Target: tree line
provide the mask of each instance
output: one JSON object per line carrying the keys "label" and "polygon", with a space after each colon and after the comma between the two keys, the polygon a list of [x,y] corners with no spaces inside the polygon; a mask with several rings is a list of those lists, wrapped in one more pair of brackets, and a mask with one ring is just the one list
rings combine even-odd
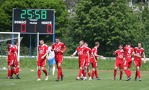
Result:
{"label": "tree line", "polygon": [[[0,0],[0,31],[11,31],[11,27],[12,9],[15,8],[30,8],[55,9],[56,13],[56,35],[57,37],[61,37],[62,41],[65,42],[66,46],[68,47],[66,55],[70,55],[74,51],[78,44],[79,40],[83,40],[86,42],[88,42],[90,47],[93,47],[95,41],[99,41],[101,44],[100,48],[99,53],[105,56],[112,56],[113,51],[117,48],[119,44],[124,44],[124,46],[127,42],[131,42],[132,46],[137,46],[137,42],[142,42],[146,52],[147,56],[149,56],[149,10],[146,4],[144,4],[144,8],[138,4],[135,6],[139,8],[138,12],[135,10],[129,7],[128,8],[128,4],[127,0],[78,0],[76,4],[73,8],[73,13],[69,15],[67,5],[63,0]],[[25,41],[23,46],[27,46]],[[30,38],[25,38],[28,39]]]}

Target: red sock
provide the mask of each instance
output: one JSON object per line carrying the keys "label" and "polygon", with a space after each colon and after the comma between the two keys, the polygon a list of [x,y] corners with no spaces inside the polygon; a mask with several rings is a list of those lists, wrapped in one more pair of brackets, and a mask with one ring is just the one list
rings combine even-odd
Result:
{"label": "red sock", "polygon": [[141,78],[139,69],[137,72],[138,79],[139,78]]}
{"label": "red sock", "polygon": [[17,75],[16,74],[16,69],[14,69],[12,70],[13,74]]}
{"label": "red sock", "polygon": [[91,75],[92,79],[94,78],[95,70],[92,70],[92,77]]}
{"label": "red sock", "polygon": [[83,73],[83,77],[86,77],[86,72],[84,71]]}
{"label": "red sock", "polygon": [[58,66],[58,72],[57,79],[59,79],[62,73],[61,68],[61,66]]}
{"label": "red sock", "polygon": [[122,79],[123,71],[120,71],[120,79]]}
{"label": "red sock", "polygon": [[128,70],[124,70],[127,77],[129,77],[129,71]]}
{"label": "red sock", "polygon": [[19,68],[17,66],[16,70],[16,74],[19,74]]}
{"label": "red sock", "polygon": [[96,78],[100,77],[98,75],[98,70],[95,70],[95,71]]}
{"label": "red sock", "polygon": [[14,72],[13,68],[11,71],[11,78],[13,76]]}
{"label": "red sock", "polygon": [[40,79],[41,75],[41,71],[39,70],[37,71],[38,75],[38,79]]}
{"label": "red sock", "polygon": [[47,75],[47,70],[45,69],[43,70],[42,70],[45,74],[47,77],[48,73]]}
{"label": "red sock", "polygon": [[12,77],[12,70],[9,70],[8,68],[8,76],[9,78]]}
{"label": "red sock", "polygon": [[82,69],[80,69],[79,72],[78,77],[81,77],[82,73]]}
{"label": "red sock", "polygon": [[117,70],[114,70],[114,78],[116,78]]}
{"label": "red sock", "polygon": [[131,77],[131,70],[128,70],[129,74],[128,73],[128,77]]}
{"label": "red sock", "polygon": [[88,77],[92,76],[91,75],[90,71],[89,73],[88,71]]}

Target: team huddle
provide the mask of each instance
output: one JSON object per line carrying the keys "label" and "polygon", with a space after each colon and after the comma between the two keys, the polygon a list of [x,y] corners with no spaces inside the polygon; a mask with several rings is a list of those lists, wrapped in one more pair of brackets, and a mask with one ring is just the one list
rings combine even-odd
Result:
{"label": "team huddle", "polygon": [[[93,49],[89,48],[87,43],[83,43],[85,42],[82,40],[79,42],[79,46],[75,49],[77,50],[70,56],[73,56],[77,54],[78,54],[79,60],[78,58],[79,62],[78,60],[79,64],[79,70],[78,77],[76,77],[76,80],[82,79],[83,80],[87,80],[86,72],[87,73],[88,73],[89,80],[90,80],[94,79],[94,75],[95,75],[97,80],[101,80],[100,79],[98,75],[97,62],[98,57],[104,57],[99,55],[98,54],[97,48],[100,46],[99,42],[95,42],[95,47]],[[91,63],[92,67],[92,72],[90,72],[89,67]]]}
{"label": "team huddle", "polygon": [[[119,45],[119,49],[118,49],[112,54],[116,55],[116,59],[114,67],[114,75],[113,80],[116,80],[117,69],[119,68],[120,72],[120,80],[122,80],[123,72],[124,71],[125,72],[127,77],[127,81],[129,81],[131,78],[131,70],[130,70],[132,63],[132,57],[134,57],[134,63],[136,67],[135,80],[137,80],[141,81],[140,68],[140,67],[142,63],[142,57],[144,57],[144,63],[146,63],[146,59],[144,50],[141,43],[138,43],[138,46],[134,48],[132,48],[130,44],[127,44],[123,49],[123,45]],[[45,74],[45,80],[48,80],[48,77],[49,75],[46,69],[46,61],[48,55],[49,65],[51,64],[49,63],[55,64],[56,62],[57,70],[57,77],[56,81],[62,81],[64,77],[64,75],[62,71],[63,53],[66,51],[66,47],[64,43],[59,41],[61,40],[58,38],[56,38],[54,43],[48,49],[48,47],[44,42],[44,40],[40,40],[40,45],[38,46],[37,65],[37,73],[38,77],[37,81],[40,81],[41,79],[41,72],[42,70]],[[98,54],[98,48],[100,45],[100,43],[99,42],[95,42],[95,46],[92,49],[88,47],[88,44],[82,40],[79,43],[79,45],[71,56],[72,57],[78,54],[78,58],[79,68],[78,77],[77,75],[76,80],[87,80],[87,74],[89,79],[89,80],[93,80],[95,76],[96,78],[96,80],[100,80],[99,76],[98,75],[98,69],[97,65],[98,61],[98,58],[103,58],[103,56],[99,55]],[[8,48],[8,56],[6,59],[8,63],[8,77],[9,79],[13,79],[13,74],[17,75],[16,76],[16,79],[20,79],[19,74],[19,69],[18,50],[18,43],[16,40],[15,45],[12,45],[10,41],[7,42]],[[90,65],[92,66],[92,70],[90,70]],[[55,69],[53,66],[53,68],[53,72]],[[53,73],[54,76],[54,72]]]}
{"label": "team huddle", "polygon": [[113,78],[115,81],[116,77],[117,70],[119,67],[120,71],[120,80],[122,79],[123,69],[127,77],[127,81],[129,81],[131,78],[131,70],[130,70],[132,63],[132,58],[134,55],[134,63],[136,67],[135,80],[139,79],[137,80],[141,81],[140,68],[140,67],[142,64],[142,57],[144,57],[144,63],[146,63],[146,59],[144,49],[142,48],[142,44],[140,43],[138,43],[138,46],[134,48],[131,47],[131,44],[127,44],[123,49],[123,46],[121,45],[119,45],[119,49],[114,52],[114,53],[116,56],[116,60],[114,68],[114,78]]}

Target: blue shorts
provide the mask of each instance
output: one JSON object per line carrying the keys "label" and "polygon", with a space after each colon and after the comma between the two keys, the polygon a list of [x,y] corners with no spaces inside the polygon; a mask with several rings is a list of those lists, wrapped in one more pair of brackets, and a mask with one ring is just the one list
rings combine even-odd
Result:
{"label": "blue shorts", "polygon": [[55,59],[56,58],[52,58],[48,60],[48,64],[51,65],[56,64]]}

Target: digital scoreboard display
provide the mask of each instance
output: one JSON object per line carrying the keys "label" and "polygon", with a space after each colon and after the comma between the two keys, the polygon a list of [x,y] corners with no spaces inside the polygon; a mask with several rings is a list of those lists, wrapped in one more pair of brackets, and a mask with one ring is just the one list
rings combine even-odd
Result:
{"label": "digital scoreboard display", "polygon": [[13,9],[13,17],[12,21],[13,27],[12,31],[14,32],[29,33],[38,33],[36,32],[42,33],[46,33],[53,34],[54,32],[53,33],[54,25],[54,21],[55,15],[54,10],[48,9]]}

